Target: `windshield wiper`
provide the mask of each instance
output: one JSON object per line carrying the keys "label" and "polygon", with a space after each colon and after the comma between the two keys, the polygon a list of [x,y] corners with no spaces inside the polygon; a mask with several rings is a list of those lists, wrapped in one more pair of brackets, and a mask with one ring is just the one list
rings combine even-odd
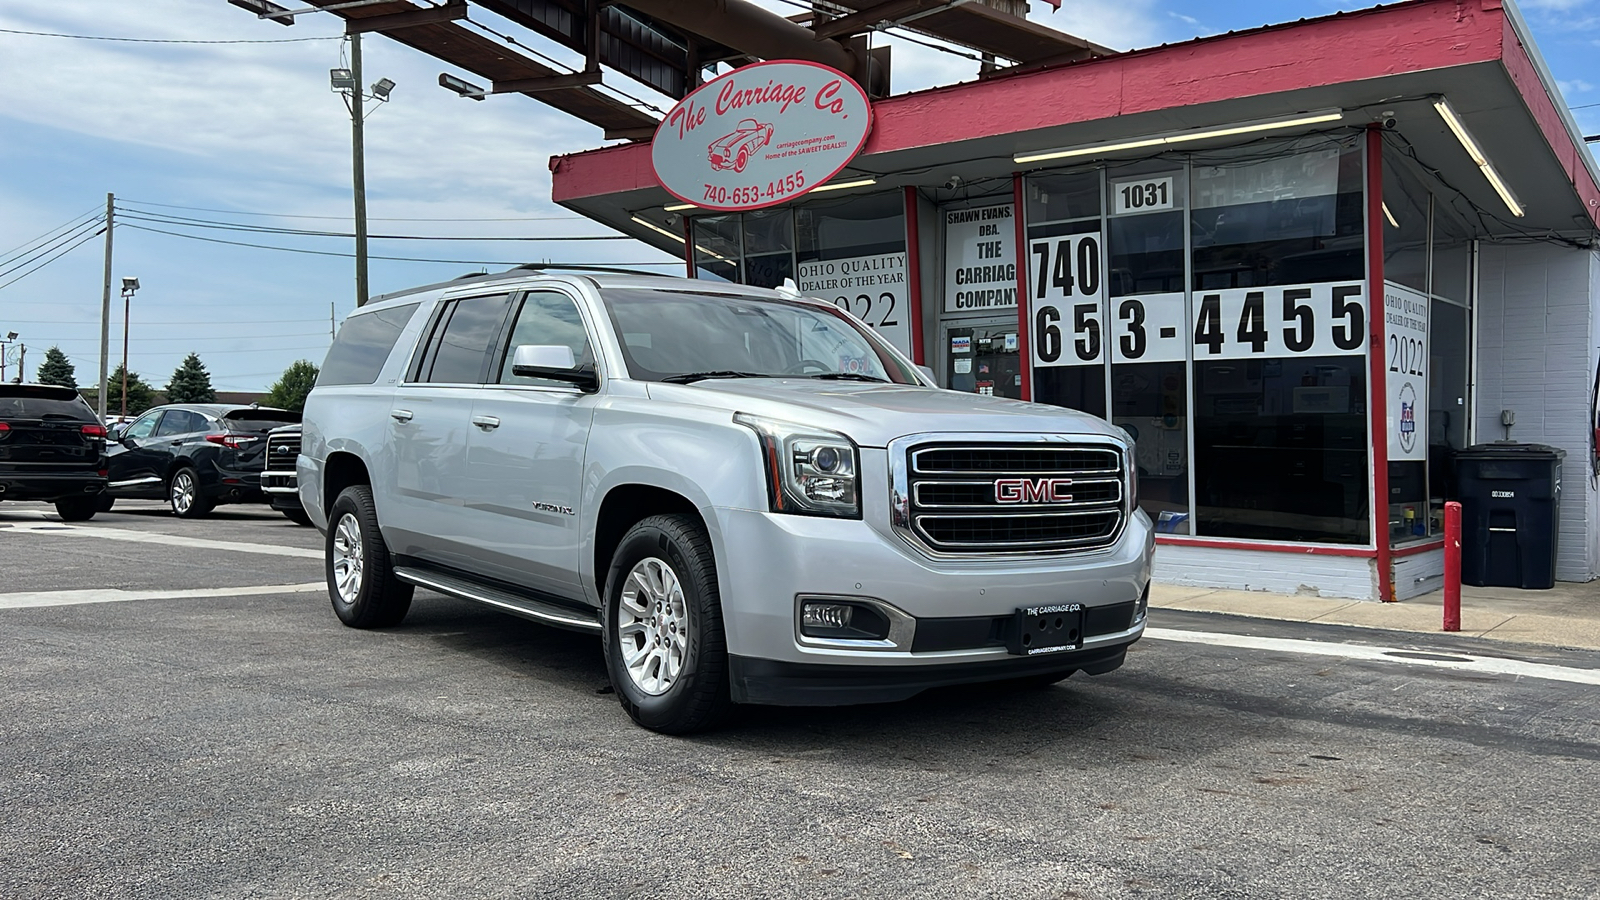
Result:
{"label": "windshield wiper", "polygon": [[844,380],[880,383],[889,383],[888,379],[881,378],[860,373],[850,373],[836,372],[808,376],[814,379],[831,380]]}
{"label": "windshield wiper", "polygon": [[661,382],[681,384],[689,384],[699,380],[725,378],[758,378],[775,377],[764,373],[760,373],[730,370],[716,370],[675,375],[662,378]]}

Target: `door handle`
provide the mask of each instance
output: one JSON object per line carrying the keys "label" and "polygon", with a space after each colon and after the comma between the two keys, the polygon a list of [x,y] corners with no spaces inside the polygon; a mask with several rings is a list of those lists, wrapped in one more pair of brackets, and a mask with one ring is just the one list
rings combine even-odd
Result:
{"label": "door handle", "polygon": [[390,414],[393,419],[402,423],[408,422],[413,418],[413,414],[410,410],[398,409],[393,409]]}
{"label": "door handle", "polygon": [[498,427],[501,424],[499,418],[492,416],[473,416],[471,420],[473,424],[483,428],[486,430],[491,430]]}

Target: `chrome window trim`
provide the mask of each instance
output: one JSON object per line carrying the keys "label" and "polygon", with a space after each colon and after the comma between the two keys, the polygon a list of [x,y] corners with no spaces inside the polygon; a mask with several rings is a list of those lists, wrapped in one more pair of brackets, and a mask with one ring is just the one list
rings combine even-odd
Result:
{"label": "chrome window trim", "polygon": [[[1130,504],[1129,479],[1136,477],[1132,446],[1128,440],[1110,434],[1069,434],[1038,432],[930,432],[903,436],[889,442],[887,456],[890,493],[890,524],[893,531],[911,547],[928,558],[943,561],[1044,558],[1054,556],[1088,557],[1111,552],[1121,540],[1136,510]],[[1117,530],[1100,545],[1092,548],[1056,547],[1041,549],[948,552],[931,546],[916,533],[912,519],[912,498],[909,485],[912,449],[923,444],[968,443],[978,448],[1013,449],[1019,445],[1055,445],[1063,449],[1107,449],[1121,456],[1121,498],[1116,506],[1122,513]]]}

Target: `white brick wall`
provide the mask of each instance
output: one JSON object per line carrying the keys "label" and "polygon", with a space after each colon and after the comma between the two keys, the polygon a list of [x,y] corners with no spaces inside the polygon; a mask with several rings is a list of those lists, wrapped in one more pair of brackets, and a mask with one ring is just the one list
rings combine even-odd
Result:
{"label": "white brick wall", "polygon": [[1276,552],[1218,548],[1189,544],[1179,545],[1157,544],[1153,578],[1159,583],[1226,589],[1358,599],[1377,599],[1373,559],[1365,557],[1336,556],[1296,552]]}
{"label": "white brick wall", "polygon": [[1564,581],[1590,581],[1600,572],[1596,522],[1600,522],[1600,499],[1589,476],[1590,433],[1590,393],[1599,354],[1600,328],[1594,309],[1600,284],[1600,258],[1594,252],[1540,243],[1481,245],[1479,274],[1477,379],[1475,401],[1478,442],[1489,442],[1506,436],[1500,421],[1501,409],[1511,409],[1517,417],[1509,435],[1515,441],[1547,444],[1565,449],[1556,577]]}

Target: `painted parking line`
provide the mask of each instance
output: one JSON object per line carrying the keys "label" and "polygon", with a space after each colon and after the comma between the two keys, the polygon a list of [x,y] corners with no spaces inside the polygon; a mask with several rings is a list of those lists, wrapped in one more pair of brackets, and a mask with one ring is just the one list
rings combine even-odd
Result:
{"label": "painted parking line", "polygon": [[45,522],[16,522],[6,531],[105,539],[174,546],[195,549],[207,549],[322,560],[325,554],[322,550],[279,546],[246,542],[226,541],[98,526],[84,526]]}
{"label": "painted parking line", "polygon": [[9,593],[0,595],[0,609],[12,609],[165,599],[217,598],[321,591],[326,589],[326,584],[321,582],[295,584],[174,590],[151,590],[137,591],[114,589],[94,589]]}
{"label": "painted parking line", "polygon": [[1150,639],[1253,650],[1282,652],[1452,670],[1462,672],[1504,675],[1600,686],[1600,670],[1567,667],[1494,657],[1484,657],[1450,651],[1420,651],[1411,649],[1252,636],[1161,628],[1147,628],[1143,636]]}

